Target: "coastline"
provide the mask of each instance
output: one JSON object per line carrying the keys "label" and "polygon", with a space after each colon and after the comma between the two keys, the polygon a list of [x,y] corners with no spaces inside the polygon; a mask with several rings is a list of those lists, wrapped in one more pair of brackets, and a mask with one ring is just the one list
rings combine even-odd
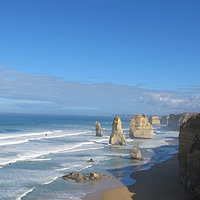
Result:
{"label": "coastline", "polygon": [[111,199],[120,200],[144,200],[149,199],[160,200],[160,199],[167,200],[169,199],[174,200],[186,200],[187,197],[183,190],[182,186],[180,183],[179,177],[178,154],[174,154],[174,157],[161,163],[154,164],[149,170],[144,170],[133,172],[130,177],[138,181],[134,184],[129,186],[116,186],[121,181],[117,179],[113,179],[111,183],[109,179],[103,180],[99,182],[100,189],[83,197],[82,200],[113,200]]}

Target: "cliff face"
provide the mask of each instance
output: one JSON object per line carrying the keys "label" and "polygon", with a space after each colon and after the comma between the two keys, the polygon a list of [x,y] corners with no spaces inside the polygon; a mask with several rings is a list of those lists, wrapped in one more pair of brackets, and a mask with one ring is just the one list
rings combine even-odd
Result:
{"label": "cliff face", "polygon": [[122,126],[121,118],[118,116],[116,116],[113,121],[112,126],[112,134],[111,134],[109,143],[113,145],[120,145],[125,146],[126,144],[125,135],[124,137]]}
{"label": "cliff face", "polygon": [[162,116],[160,119],[160,123],[163,124],[168,125],[169,117],[170,116]]}
{"label": "cliff face", "polygon": [[150,123],[149,123],[147,118],[141,115],[137,115],[133,117],[130,123],[129,136],[131,138],[135,138],[133,137],[140,138],[153,138],[153,128]]}
{"label": "cliff face", "polygon": [[160,124],[160,120],[158,116],[150,116],[148,119],[149,123],[153,125],[155,125]]}
{"label": "cliff face", "polygon": [[183,113],[181,114],[170,114],[169,117],[168,126],[174,131],[179,131],[180,126],[185,122],[191,117],[197,114],[198,113]]}
{"label": "cliff face", "polygon": [[179,162],[179,169],[181,182],[182,182],[186,190],[190,193],[192,198],[196,199],[200,199],[200,114],[198,114],[192,117],[180,127],[179,140],[179,156],[178,154]]}

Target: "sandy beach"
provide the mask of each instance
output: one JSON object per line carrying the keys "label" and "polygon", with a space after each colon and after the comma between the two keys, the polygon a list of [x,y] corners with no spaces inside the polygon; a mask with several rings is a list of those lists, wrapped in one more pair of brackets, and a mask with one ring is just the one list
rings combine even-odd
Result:
{"label": "sandy beach", "polygon": [[180,183],[179,177],[178,158],[176,153],[173,158],[162,163],[155,164],[151,169],[147,170],[138,171],[131,174],[131,178],[132,178],[138,181],[134,184],[126,187],[119,180],[115,179],[111,179],[101,180],[99,183],[100,189],[91,194],[87,194],[82,200],[137,200],[148,200],[146,199],[153,200],[186,200],[187,198]]}

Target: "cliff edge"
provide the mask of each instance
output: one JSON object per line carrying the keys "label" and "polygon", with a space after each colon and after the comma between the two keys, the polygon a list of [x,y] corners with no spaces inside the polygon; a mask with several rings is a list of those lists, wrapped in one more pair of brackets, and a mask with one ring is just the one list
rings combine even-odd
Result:
{"label": "cliff edge", "polygon": [[192,199],[200,199],[200,113],[190,118],[180,127],[179,140],[179,152],[178,156],[179,160],[179,168],[180,178],[182,183],[191,196]]}

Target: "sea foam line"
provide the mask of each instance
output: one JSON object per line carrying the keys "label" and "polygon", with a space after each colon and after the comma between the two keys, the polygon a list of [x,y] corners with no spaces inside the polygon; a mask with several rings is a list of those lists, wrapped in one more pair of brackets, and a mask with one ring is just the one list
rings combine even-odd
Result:
{"label": "sea foam line", "polygon": [[[82,132],[71,134],[57,135],[53,136],[49,136],[45,134],[44,135],[45,131],[44,133],[36,134],[32,134],[29,136],[43,135],[43,137],[37,138],[32,138],[23,140],[9,141],[4,142],[0,143],[0,146],[10,145],[19,144],[26,143],[30,141],[36,141],[44,139],[48,139],[59,138],[70,136],[74,136],[87,133],[88,132]],[[5,138],[0,138],[1,140],[5,139],[9,139],[9,137]],[[14,137],[10,137],[11,140]],[[23,135],[19,136],[22,137],[22,136]],[[53,133],[52,131],[51,134]],[[29,135],[24,135],[27,136]]]}
{"label": "sea foam line", "polygon": [[57,176],[50,181],[46,182],[40,185],[46,185],[50,184],[60,177],[61,176]]}
{"label": "sea foam line", "polygon": [[[52,134],[55,132],[46,131],[47,132],[33,133],[24,134],[16,135],[12,135],[8,136],[0,137],[0,140],[5,139],[17,138],[22,137],[32,136],[43,135],[48,134]],[[58,131],[54,131],[56,132]]]}
{"label": "sea foam line", "polygon": [[24,193],[20,196],[15,198],[15,200],[21,200],[21,198],[26,196],[27,194],[32,192],[35,188],[34,186],[33,188],[32,188]]}
{"label": "sea foam line", "polygon": [[71,147],[57,150],[46,151],[39,153],[37,152],[36,154],[29,156],[31,155],[23,155],[20,157],[16,158],[12,160],[10,160],[6,162],[0,163],[1,166],[6,165],[11,163],[15,163],[21,161],[26,161],[24,160],[28,161],[33,160],[35,158],[51,154],[62,153],[60,152],[64,152],[68,151],[67,152],[76,148],[81,147],[81,146],[86,144],[87,145],[93,143],[91,142],[85,142],[81,143]]}

